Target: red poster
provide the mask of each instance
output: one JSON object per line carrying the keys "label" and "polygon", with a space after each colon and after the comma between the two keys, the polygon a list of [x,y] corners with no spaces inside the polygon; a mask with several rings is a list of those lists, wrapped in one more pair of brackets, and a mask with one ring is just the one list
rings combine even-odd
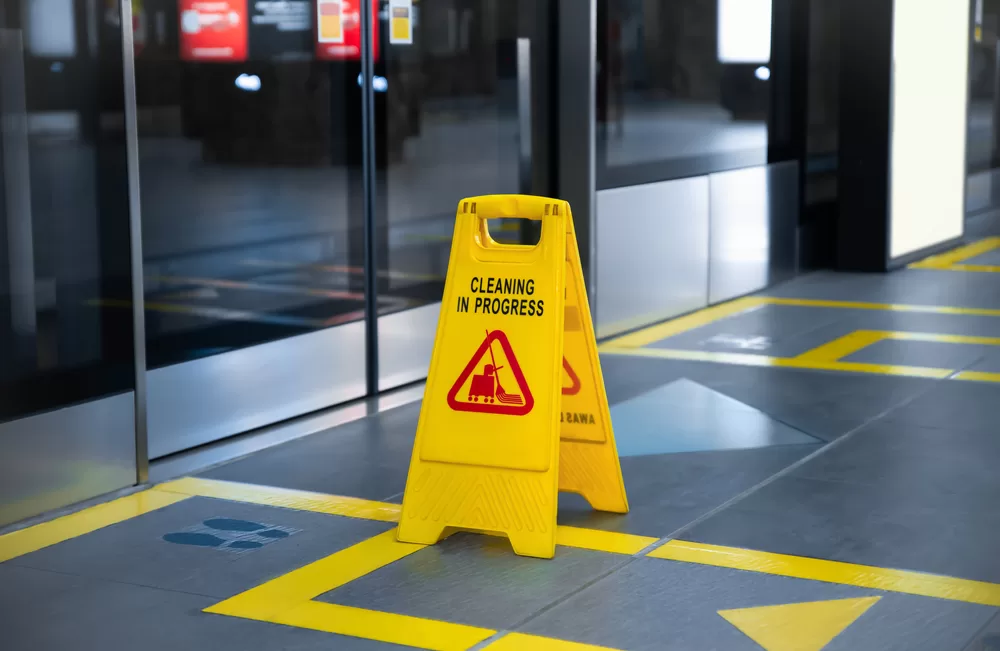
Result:
{"label": "red poster", "polygon": [[187,61],[241,62],[247,60],[248,42],[248,15],[247,0],[179,0],[180,22],[181,59]]}
{"label": "red poster", "polygon": [[[323,60],[360,60],[360,37],[361,33],[360,16],[360,7],[363,0],[316,0],[316,58]],[[372,10],[373,50],[373,59],[378,60],[378,0],[370,0]]]}

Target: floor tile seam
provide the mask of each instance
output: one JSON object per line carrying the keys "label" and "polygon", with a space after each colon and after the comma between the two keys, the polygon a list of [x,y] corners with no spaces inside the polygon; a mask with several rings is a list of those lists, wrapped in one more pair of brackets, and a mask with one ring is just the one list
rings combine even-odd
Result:
{"label": "floor tile seam", "polygon": [[962,651],[979,651],[971,646],[981,634],[988,630],[988,629],[992,623],[1000,618],[1000,608],[994,608],[994,615],[988,619],[983,625],[979,627],[969,639],[967,643],[962,647]]}
{"label": "floor tile seam", "polygon": [[396,503],[391,501],[391,500],[402,497],[405,493],[401,491],[393,494],[378,501],[385,503]]}
{"label": "floor tile seam", "polygon": [[500,639],[507,636],[512,631],[507,629],[499,629],[491,636],[483,640],[468,648],[467,651],[481,651]]}
{"label": "floor tile seam", "polygon": [[214,602],[224,598],[214,595],[201,592],[164,587],[140,582],[122,580],[64,571],[16,562],[12,559],[0,564],[0,566],[7,564],[15,567],[66,577],[78,578],[88,581],[95,581],[99,583],[119,585],[142,588],[164,592],[204,598]]}
{"label": "floor tile seam", "polygon": [[[845,484],[849,486],[877,487],[883,485],[876,482],[865,480],[840,479],[832,477],[821,477],[804,473],[794,473],[792,476],[796,479],[803,479],[820,482],[827,484]],[[918,458],[922,461],[934,461],[940,457],[932,454],[925,454],[921,453]],[[958,495],[960,494],[947,488],[944,495]],[[971,459],[976,457],[961,458],[963,467]],[[898,454],[898,450],[892,450],[893,454]],[[925,476],[920,476],[921,480],[925,479]],[[923,485],[926,485],[926,481],[922,481]]]}
{"label": "floor tile seam", "polygon": [[[806,430],[801,427],[788,422],[785,417],[780,417],[773,414],[768,411],[732,397],[725,392],[724,388],[716,385],[712,382],[699,380],[698,383],[708,388],[723,394],[732,399],[737,401],[746,406],[757,411],[771,419],[794,430],[815,438],[820,442],[825,444],[831,442],[822,436]],[[802,443],[800,444],[784,444],[787,445],[816,445],[812,443]],[[756,367],[747,367],[750,368],[758,368]]]}
{"label": "floor tile seam", "polygon": [[624,558],[617,564],[594,577],[572,590],[544,605],[507,628],[504,632],[512,632],[521,631],[525,626],[593,586],[618,573],[633,563],[641,557],[637,553]]}
{"label": "floor tile seam", "polygon": [[791,474],[796,470],[828,451],[842,444],[871,423],[908,404],[924,393],[929,392],[936,382],[928,385],[907,398],[871,417],[833,441],[827,443],[818,449],[794,462],[700,516],[676,529],[640,553],[645,556],[655,549],[674,539],[717,514],[736,504],[781,478]]}
{"label": "floor tile seam", "polygon": [[968,363],[962,367],[954,370],[952,374],[945,378],[947,380],[951,380],[953,379],[963,372],[971,370],[972,367],[981,363],[990,357],[990,351],[986,351],[981,356],[977,356],[975,360]]}
{"label": "floor tile seam", "polygon": [[[983,518],[982,513],[978,513],[947,504],[933,505],[923,503],[917,507],[911,507],[904,510],[900,509],[893,511],[884,510],[870,511],[866,514],[882,522],[900,523],[898,515],[913,516],[924,516],[946,510],[950,513],[968,517]],[[796,479],[864,488],[874,487],[874,485],[802,476],[795,476]],[[764,510],[759,508],[751,508],[736,504],[729,506],[733,511],[749,515],[774,515],[775,511]],[[963,496],[955,496],[960,499],[968,499]],[[1000,515],[997,520],[1000,522]]]}
{"label": "floor tile seam", "polygon": [[[822,483],[827,484],[833,484],[859,487],[866,488],[879,487],[880,485],[876,483],[857,481],[852,481],[841,479],[819,477],[803,474],[794,474],[790,477],[797,479]],[[955,493],[945,493],[947,494],[962,497]],[[743,509],[748,511],[750,509]]]}

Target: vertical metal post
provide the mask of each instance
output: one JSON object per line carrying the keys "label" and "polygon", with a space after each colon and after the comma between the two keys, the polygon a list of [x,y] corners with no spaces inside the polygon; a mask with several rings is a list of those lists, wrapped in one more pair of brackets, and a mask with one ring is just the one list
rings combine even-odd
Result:
{"label": "vertical metal post", "polygon": [[36,289],[29,156],[28,117],[26,105],[26,86],[22,34],[18,29],[0,29],[0,132],[0,167],[3,171],[3,196],[6,204],[7,251],[11,330],[14,338],[13,348],[19,364],[33,362],[37,329]]}
{"label": "vertical metal post", "polygon": [[517,73],[516,79],[517,87],[518,160],[519,180],[519,193],[524,194],[533,194],[532,145],[533,136],[532,113],[531,45],[530,38],[520,37],[516,39]]}
{"label": "vertical metal post", "polygon": [[362,166],[364,236],[365,312],[366,356],[366,387],[368,395],[377,395],[379,388],[378,347],[377,270],[375,220],[375,205],[376,169],[374,91],[373,87],[374,63],[372,42],[373,30],[373,16],[372,5],[378,0],[362,0],[360,4],[361,26],[362,122]]}
{"label": "vertical metal post", "polygon": [[558,93],[556,98],[558,115],[558,196],[571,204],[592,316],[597,314],[597,300],[596,201],[596,154],[597,0],[558,0]]}
{"label": "vertical metal post", "polygon": [[136,481],[139,485],[148,481],[149,463],[148,444],[146,362],[144,304],[144,275],[142,245],[137,109],[131,0],[120,0],[124,78],[124,100],[129,206],[131,289],[131,300],[133,315],[133,334],[135,389],[135,435]]}

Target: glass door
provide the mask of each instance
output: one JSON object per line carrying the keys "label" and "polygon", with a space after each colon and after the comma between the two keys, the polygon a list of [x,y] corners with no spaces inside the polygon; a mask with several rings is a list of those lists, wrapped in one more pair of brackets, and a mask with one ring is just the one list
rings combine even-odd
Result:
{"label": "glass door", "polygon": [[134,400],[135,377],[132,312],[119,306],[130,302],[130,221],[124,110],[122,39],[115,12],[98,12],[96,4],[61,0],[0,0],[0,497],[0,525],[133,484],[136,480]]}
{"label": "glass door", "polygon": [[[149,451],[156,458],[419,379],[426,375],[448,256],[455,207],[462,196],[506,192],[546,192],[545,153],[548,3],[529,0],[132,0],[144,273]],[[375,73],[367,85],[361,75],[363,44],[369,43]],[[517,226],[501,225],[508,238],[524,238]],[[365,312],[378,317],[376,333]]]}
{"label": "glass door", "polygon": [[[374,103],[375,147],[375,235],[379,305],[378,332],[378,387],[383,390],[425,377],[430,359],[450,249],[456,206],[462,197],[504,193],[547,194],[550,189],[548,169],[550,138],[548,121],[550,2],[534,0],[423,0],[414,3],[391,0],[382,4],[373,54],[375,59]],[[525,220],[490,225],[495,237],[506,241],[538,240]]]}
{"label": "glass door", "polygon": [[[132,0],[143,237],[150,457],[155,458],[365,395],[365,361],[363,249],[356,234],[363,231],[360,36],[357,13],[344,3],[309,0]],[[332,9],[337,9],[337,35],[329,34]]]}

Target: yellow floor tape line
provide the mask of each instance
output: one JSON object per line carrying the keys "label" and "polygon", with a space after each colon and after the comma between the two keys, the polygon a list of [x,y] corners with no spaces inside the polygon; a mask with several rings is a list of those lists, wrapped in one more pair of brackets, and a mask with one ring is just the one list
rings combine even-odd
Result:
{"label": "yellow floor tape line", "polygon": [[931,256],[920,261],[910,264],[909,268],[959,271],[992,272],[1000,271],[1000,266],[988,265],[962,264],[964,261],[1000,248],[1000,237],[989,237],[970,244],[961,246],[944,253]]}
{"label": "yellow floor tape line", "polygon": [[991,583],[904,570],[898,570],[804,557],[676,540],[672,540],[648,553],[649,557],[682,562],[708,565],[823,582],[834,583],[894,592],[1000,607],[1000,585]]}
{"label": "yellow floor tape line", "polygon": [[94,506],[45,522],[8,533],[0,536],[0,563],[32,552],[62,542],[170,505],[183,500],[189,496],[154,490],[146,490]]}
{"label": "yellow floor tape line", "polygon": [[[702,564],[791,577],[1000,607],[1000,584],[930,574],[919,572],[884,568],[678,540],[672,540],[646,554],[650,558]],[[398,505],[310,492],[199,478],[187,478],[159,486],[158,490],[182,491],[184,495],[212,497],[259,504],[386,521],[385,514],[398,510]],[[558,525],[557,544],[595,551],[634,556],[656,542],[657,538],[619,532]],[[365,517],[366,512],[379,517]],[[364,508],[352,508],[360,503]]]}
{"label": "yellow floor tape line", "polygon": [[[192,497],[208,497],[261,505],[394,523],[399,521],[400,505],[370,500],[289,489],[202,478],[187,477],[159,485],[156,490]],[[557,545],[610,553],[631,555],[656,542],[658,538],[608,531],[559,525],[555,528]]]}

